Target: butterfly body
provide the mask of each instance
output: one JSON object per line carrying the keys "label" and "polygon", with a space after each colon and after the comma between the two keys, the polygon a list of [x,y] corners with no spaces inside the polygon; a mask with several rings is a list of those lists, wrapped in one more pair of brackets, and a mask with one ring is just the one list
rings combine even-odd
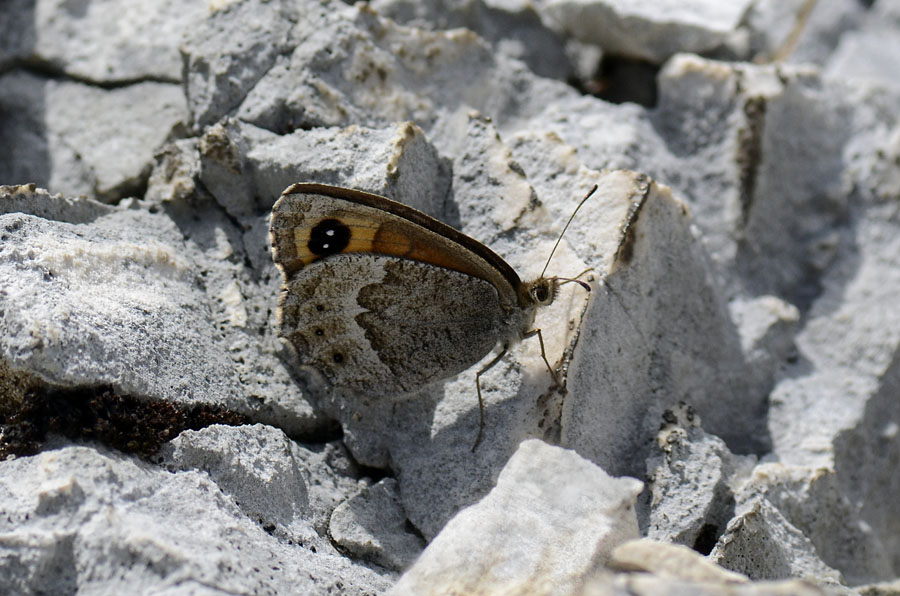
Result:
{"label": "butterfly body", "polygon": [[367,395],[405,394],[456,374],[478,362],[498,344],[505,346],[531,332],[536,307],[552,303],[559,282],[554,278],[542,278],[525,284],[504,260],[475,240],[414,209],[373,194],[319,184],[297,184],[287,189],[273,208],[270,232],[274,259],[284,278],[278,309],[278,332],[303,366],[314,369],[329,385]]}

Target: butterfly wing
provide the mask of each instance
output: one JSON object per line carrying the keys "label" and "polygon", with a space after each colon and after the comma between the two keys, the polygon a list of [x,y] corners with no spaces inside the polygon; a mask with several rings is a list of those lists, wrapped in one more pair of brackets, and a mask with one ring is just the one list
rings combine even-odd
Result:
{"label": "butterfly wing", "polygon": [[312,367],[334,386],[372,394],[395,392],[404,393],[460,372],[482,358],[495,344],[523,328],[523,309],[518,306],[519,278],[506,262],[478,242],[416,210],[375,195],[325,185],[303,184],[288,188],[273,208],[270,232],[274,258],[285,279],[278,314],[280,334],[295,351],[301,364]]}
{"label": "butterfly wing", "polygon": [[287,284],[279,302],[281,334],[295,352],[300,363],[317,371],[331,385],[370,395],[407,393],[466,369],[481,359],[508,330],[508,317],[499,305],[496,290],[484,280],[419,262],[373,254],[352,253],[338,255],[315,262],[297,272]]}
{"label": "butterfly wing", "polygon": [[522,282],[515,271],[500,257],[484,245],[453,228],[415,209],[380,196],[355,190],[319,184],[301,183],[287,188],[273,207],[270,234],[275,263],[287,275],[313,262],[334,254],[359,252],[396,256],[431,264],[481,278],[497,287],[503,300],[510,299]]}

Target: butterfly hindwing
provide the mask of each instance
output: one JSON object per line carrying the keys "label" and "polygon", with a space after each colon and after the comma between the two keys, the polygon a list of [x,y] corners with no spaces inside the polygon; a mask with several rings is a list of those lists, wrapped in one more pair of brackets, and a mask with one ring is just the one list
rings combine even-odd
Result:
{"label": "butterfly hindwing", "polygon": [[340,254],[316,262],[298,271],[286,286],[280,300],[280,333],[295,350],[300,362],[318,371],[330,385],[365,394],[407,393],[465,370],[489,352],[511,323],[508,315],[500,308],[495,288],[479,278],[406,259],[373,254]]}

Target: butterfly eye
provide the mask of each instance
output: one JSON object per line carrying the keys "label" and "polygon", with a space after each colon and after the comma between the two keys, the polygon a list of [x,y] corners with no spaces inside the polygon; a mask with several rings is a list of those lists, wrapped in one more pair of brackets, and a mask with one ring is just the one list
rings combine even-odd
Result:
{"label": "butterfly eye", "polygon": [[547,305],[553,302],[556,295],[557,286],[555,278],[540,278],[531,285],[529,292],[532,300],[535,304],[542,305]]}

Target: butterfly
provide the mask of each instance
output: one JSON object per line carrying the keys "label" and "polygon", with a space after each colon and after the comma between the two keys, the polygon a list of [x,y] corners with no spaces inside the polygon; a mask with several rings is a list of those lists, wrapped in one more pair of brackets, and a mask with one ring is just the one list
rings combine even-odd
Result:
{"label": "butterfly", "polygon": [[[540,276],[524,283],[510,265],[485,245],[422,212],[387,198],[359,190],[314,183],[298,183],[287,188],[273,206],[269,229],[274,262],[283,276],[276,317],[279,336],[302,367],[313,370],[328,386],[366,396],[406,395],[473,367],[498,345],[503,349],[475,375],[481,422],[473,451],[483,437],[484,407],[479,377],[499,361],[512,343],[537,334],[543,359],[556,383],[560,383],[544,352],[541,331],[533,327],[536,309],[553,303],[561,284],[573,280],[590,292],[590,285],[577,279]],[[597,189],[595,185],[578,207]]]}

